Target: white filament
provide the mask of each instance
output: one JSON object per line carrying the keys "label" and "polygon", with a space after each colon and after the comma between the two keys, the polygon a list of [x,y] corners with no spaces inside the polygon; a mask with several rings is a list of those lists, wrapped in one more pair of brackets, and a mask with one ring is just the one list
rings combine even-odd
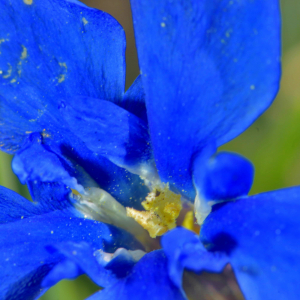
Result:
{"label": "white filament", "polygon": [[82,212],[88,217],[109,224],[119,227],[131,233],[137,237],[140,237],[148,234],[135,220],[127,216],[125,207],[121,204],[113,197],[109,193],[99,188],[94,187],[90,188],[87,188],[84,195],[77,196],[73,195],[73,197],[77,200],[74,204],[78,210]]}

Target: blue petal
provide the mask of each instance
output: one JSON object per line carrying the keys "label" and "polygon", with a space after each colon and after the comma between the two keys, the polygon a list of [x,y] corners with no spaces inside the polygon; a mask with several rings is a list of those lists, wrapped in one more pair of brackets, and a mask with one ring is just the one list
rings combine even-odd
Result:
{"label": "blue petal", "polygon": [[88,275],[94,282],[100,286],[106,286],[110,283],[114,283],[114,278],[110,276],[110,272],[104,269],[98,262],[94,254],[95,250],[86,242],[75,243],[70,241],[68,242],[64,242],[57,245],[52,245],[47,247],[48,251],[54,253],[58,252],[64,255],[66,259],[62,261],[53,268],[45,278],[42,283],[43,287],[50,287],[55,284],[62,279],[68,278],[72,279],[84,273],[88,274]]}
{"label": "blue petal", "polygon": [[109,300],[120,299],[120,291],[122,296],[122,300],[138,300],[142,299],[147,300],[159,300],[163,299],[182,300],[186,299],[181,293],[179,289],[172,283],[166,271],[167,265],[167,259],[162,251],[154,251],[144,256],[134,267],[130,275],[120,280],[115,284],[99,292],[88,298],[90,300]]}
{"label": "blue petal", "polygon": [[198,164],[193,166],[193,179],[198,192],[207,200],[223,200],[234,199],[241,196],[247,195],[251,188],[254,177],[254,168],[250,161],[238,154],[226,152],[221,152],[204,163],[200,161],[201,165]]}
{"label": "blue petal", "polygon": [[67,105],[74,100],[73,96],[81,95],[109,100],[121,104],[124,90],[125,67],[124,62],[125,36],[122,28],[114,19],[107,14],[88,7],[77,1],[64,1],[34,0],[31,5],[15,0],[6,1],[0,0],[0,7],[1,12],[0,21],[0,71],[0,82],[1,86],[0,99],[0,148],[6,152],[13,153],[20,149],[26,136],[32,133],[39,133],[43,136],[42,143],[59,157],[63,156],[79,165],[104,189],[110,193],[121,202],[139,208],[140,200],[146,196],[148,191],[139,177],[128,172],[88,149],[80,139],[66,128],[61,119],[58,106],[62,99]]}
{"label": "blue petal", "polygon": [[[76,243],[68,241],[70,242],[64,242],[57,245],[51,245],[46,248],[52,253],[58,252],[65,256],[65,259],[58,263],[48,274],[43,281],[42,286],[46,287],[50,287],[62,279],[67,278],[72,279],[84,273],[88,275],[96,284],[105,288],[113,284],[117,283],[118,280],[128,275],[132,269],[136,262],[130,253],[130,252],[123,248],[118,248],[114,254],[106,253],[101,250],[94,250],[90,245],[85,242]],[[134,252],[139,251],[145,253],[141,250],[133,251]]]}
{"label": "blue petal", "polygon": [[139,75],[124,95],[121,105],[123,108],[140,118],[147,123],[147,116],[145,100],[145,94],[143,86],[142,81],[141,75]]}
{"label": "blue petal", "polygon": [[[131,173],[125,169],[117,166],[106,158],[98,155],[87,148],[85,144],[76,137],[72,133],[68,133],[63,140],[60,151],[55,152],[59,157],[64,156],[67,160],[71,160],[84,169],[100,187],[109,193],[122,204],[126,206],[131,206],[137,209],[141,209],[141,201],[143,201],[147,195],[149,191],[139,176]],[[85,186],[89,186],[89,184],[85,182],[85,177],[80,171],[77,178],[79,183]],[[53,147],[53,140],[44,140],[44,144],[48,146],[53,151],[58,148],[55,144]],[[67,139],[71,137],[72,141]]]}
{"label": "blue petal", "polygon": [[278,90],[280,74],[280,28],[279,1],[275,0],[234,1],[228,0],[182,0],[178,1],[166,0],[157,1],[139,0],[131,0],[139,60],[145,92],[149,125],[157,168],[163,181],[175,183],[178,188],[188,190],[191,185],[191,160],[209,144],[214,143],[219,146],[240,134],[270,105]]}
{"label": "blue petal", "polygon": [[[104,157],[88,149],[84,142],[77,137],[72,132],[68,131],[61,135],[61,144],[57,144],[53,137],[47,138],[43,138],[43,144],[53,152],[60,157],[64,157],[65,160],[72,161],[74,165],[80,166],[76,177],[78,181],[78,183],[84,186],[90,186],[90,182],[87,179],[84,173],[86,172],[100,187],[109,193],[122,204],[126,206],[131,206],[137,209],[141,209],[141,201],[143,201],[147,195],[149,191],[139,176],[132,173],[123,168],[119,167]],[[81,167],[85,172],[80,172]]]}
{"label": "blue petal", "polygon": [[137,245],[127,233],[105,224],[90,220],[76,217],[69,208],[58,210],[51,210],[51,205],[48,205],[47,210],[40,201],[38,205],[26,200],[14,193],[4,188],[0,188],[0,219],[2,223],[0,227],[0,280],[1,284],[0,291],[0,299],[9,299],[11,297],[15,299],[31,299],[39,295],[41,291],[41,282],[44,276],[58,263],[65,258],[60,254],[50,254],[44,247],[52,244],[54,245],[66,241],[79,242],[84,241],[90,245],[94,250],[103,249],[109,252],[113,252],[118,248],[123,246],[133,250]]}
{"label": "blue petal", "polygon": [[255,300],[266,299],[299,299],[298,285],[300,270],[299,238],[300,234],[299,214],[300,208],[300,188],[297,187],[246,197],[236,201],[217,206],[214,212],[208,216],[201,229],[201,240],[213,251],[222,251],[227,253],[242,291],[247,299]]}
{"label": "blue petal", "polygon": [[119,166],[125,167],[138,173],[138,169],[150,159],[151,159],[150,140],[148,132],[147,124],[139,118],[122,108],[110,102],[86,97],[75,97],[73,105],[63,105],[61,112],[64,120],[72,132],[81,139],[88,148],[97,154],[107,158]]}
{"label": "blue petal", "polygon": [[[120,248],[112,255],[111,260],[107,261],[106,262],[105,255],[106,254],[101,253],[98,256],[98,261],[100,261],[105,267],[108,270],[117,278],[121,278],[127,276],[130,272],[135,264],[137,260],[135,260],[133,256],[125,249],[124,248]],[[136,250],[135,252],[138,251],[142,252],[142,256],[138,258],[140,258],[146,253],[140,250]]]}
{"label": "blue petal", "polygon": [[19,178],[22,184],[24,184],[28,181],[58,182],[63,183],[71,188],[76,189],[79,193],[84,193],[84,188],[78,184],[75,175],[76,171],[72,164],[62,157],[59,157],[54,153],[45,148],[41,143],[41,138],[40,134],[33,134],[29,136],[25,145],[14,157],[12,163],[12,168],[14,172]]}
{"label": "blue petal", "polygon": [[45,214],[50,212],[54,210],[67,211],[72,215],[76,215],[76,212],[71,205],[70,201],[68,200],[68,196],[69,192],[64,185],[54,184],[35,184],[33,190],[34,188],[34,193],[30,193],[35,196],[34,200],[40,201],[37,203],[33,203],[22,197],[16,193],[4,187],[0,186],[0,223],[6,223],[11,222],[32,216],[37,215]]}
{"label": "blue petal", "polygon": [[28,131],[41,132],[44,128],[49,129],[49,124],[55,124],[59,126],[60,121],[56,112],[57,99],[64,98],[72,100],[72,95],[82,95],[104,99],[116,102],[121,102],[124,90],[125,76],[125,64],[124,60],[125,38],[123,29],[112,17],[105,13],[88,7],[79,2],[55,0],[35,0],[28,6],[29,1],[9,0],[0,0],[0,7],[1,14],[0,23],[1,53],[0,57],[1,111],[1,123],[0,132],[2,148],[11,153],[18,148]]}
{"label": "blue petal", "polygon": [[214,253],[208,252],[201,243],[198,236],[191,231],[179,227],[171,231],[170,231],[162,237],[162,245],[168,259],[168,269],[169,275],[174,284],[180,289],[182,289],[182,276],[185,268],[191,271],[199,273],[203,271],[212,272],[221,272],[222,270],[228,262],[227,256],[223,253],[218,252]]}
{"label": "blue petal", "polygon": [[71,260],[67,259],[63,260],[62,260],[50,270],[50,272],[46,275],[41,284],[41,286],[45,288],[49,288],[53,286],[59,282],[60,280],[67,279],[74,279],[83,274],[85,274],[83,272],[77,264]]}

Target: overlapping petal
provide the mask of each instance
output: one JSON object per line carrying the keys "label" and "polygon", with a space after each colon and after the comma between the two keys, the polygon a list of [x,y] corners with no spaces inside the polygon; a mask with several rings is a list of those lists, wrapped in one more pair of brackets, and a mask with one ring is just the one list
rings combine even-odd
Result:
{"label": "overlapping petal", "polygon": [[124,95],[121,105],[124,108],[128,111],[134,114],[143,120],[147,123],[147,114],[145,100],[145,94],[143,86],[142,81],[141,75],[139,75]]}
{"label": "overlapping petal", "polygon": [[205,165],[194,164],[193,179],[198,193],[201,193],[204,198],[208,200],[225,200],[234,199],[241,196],[247,195],[251,188],[254,177],[254,168],[251,162],[242,156],[237,154],[223,151],[203,163]]}
{"label": "overlapping petal", "polygon": [[123,300],[138,300],[142,299],[149,300],[159,300],[164,299],[183,300],[185,299],[178,288],[171,281],[166,271],[167,265],[167,259],[161,249],[147,254],[135,265],[131,273],[126,277],[119,280],[116,284],[101,291],[88,298],[90,300],[108,300],[119,299],[121,294]]}
{"label": "overlapping petal", "polygon": [[84,188],[77,181],[76,176],[77,170],[71,163],[61,156],[60,157],[41,144],[42,138],[40,134],[36,133],[29,136],[21,150],[19,150],[12,160],[12,168],[14,172],[19,178],[22,184],[25,184],[30,181],[55,182],[63,183],[71,188],[76,190],[81,193],[84,193]]}
{"label": "overlapping petal", "polygon": [[111,279],[111,284],[114,283],[114,278],[110,278],[109,271],[105,270],[98,262],[94,254],[95,250],[91,245],[84,241],[77,243],[66,241],[68,242],[63,242],[56,245],[55,244],[47,247],[48,251],[52,253],[59,253],[65,256],[65,259],[61,260],[47,275],[43,281],[42,286],[45,287],[50,287],[58,282],[63,279],[73,279],[80,275],[84,273],[88,274],[91,279],[100,286],[105,286],[109,284]]}
{"label": "overlapping petal", "polygon": [[[7,1],[1,0],[0,5],[1,15],[0,19],[1,45],[0,65],[1,75],[1,139],[2,149],[12,152],[19,147],[28,131],[35,131],[40,132],[45,128],[50,131],[49,125],[59,122],[57,111],[57,101],[60,97],[72,100],[71,95],[82,95],[120,102],[124,91],[125,75],[124,51],[125,47],[125,37],[122,27],[112,17],[105,13],[88,7],[78,1],[50,1],[46,0],[24,1],[13,0]],[[10,139],[13,134],[14,139]]]}
{"label": "overlapping petal", "polygon": [[69,241],[47,247],[48,250],[53,253],[58,252],[62,254],[65,258],[52,269],[43,281],[42,285],[45,287],[54,285],[55,283],[64,278],[68,278],[72,279],[83,273],[87,274],[93,281],[101,287],[109,288],[108,287],[118,283],[118,281],[130,274],[135,264],[145,253],[141,250],[129,251],[123,248],[119,248],[113,253],[107,253],[100,249],[95,251],[91,245],[83,241],[79,243],[75,243]]}
{"label": "overlapping petal", "polygon": [[[1,233],[0,236],[0,279],[1,283],[0,292],[0,298],[7,299],[32,299],[38,296],[41,291],[41,283],[43,279],[52,268],[64,258],[61,254],[57,253],[50,254],[46,249],[46,245],[57,244],[66,241],[80,242],[83,241],[89,244],[91,248],[95,250],[102,249],[111,252],[115,251],[118,247],[123,246],[136,248],[137,246],[132,238],[124,232],[119,230],[112,226],[79,217],[79,212],[74,213],[72,207],[65,205],[65,209],[59,202],[67,201],[62,188],[56,197],[63,197],[60,199],[56,199],[58,208],[54,209],[55,206],[53,201],[46,201],[35,204],[24,199],[13,192],[2,187],[0,190],[0,204],[1,208],[0,217],[2,224],[0,228]],[[56,190],[53,186],[51,190]]]}
{"label": "overlapping petal", "polygon": [[162,237],[162,245],[168,259],[168,269],[169,275],[172,281],[177,287],[183,291],[182,286],[182,278],[184,269],[199,273],[203,271],[212,272],[221,272],[224,267],[228,263],[228,259],[225,253],[221,252],[212,253],[207,251],[202,244],[196,234],[183,228],[176,228]]}
{"label": "overlapping petal", "polygon": [[[183,270],[220,272],[228,261],[232,264],[244,294],[250,299],[276,299],[280,296],[295,300],[298,269],[300,262],[297,238],[299,234],[297,218],[299,188],[255,196],[217,206],[204,223],[201,233],[206,249],[194,234],[181,228],[173,230],[162,239],[163,250],[151,252],[136,262],[128,258],[126,250],[106,264],[95,253],[100,249],[111,253],[121,246],[134,249],[139,246],[132,236],[112,226],[86,219],[68,201],[68,190],[61,182],[80,191],[75,176],[84,187],[84,175],[91,176],[95,183],[125,205],[141,201],[147,191],[139,177],[120,167],[143,176],[143,163],[147,164],[152,158],[147,124],[148,120],[157,167],[162,181],[175,184],[177,189],[190,196],[193,190],[192,174],[197,189],[209,200],[228,200],[247,193],[252,182],[253,170],[250,163],[218,155],[213,161],[219,164],[209,165],[207,159],[217,147],[241,133],[270,105],[278,89],[280,48],[279,41],[279,5],[277,1],[242,0],[162,1],[132,0],[132,4],[140,63],[142,74],[124,96],[124,33],[119,24],[105,13],[88,8],[76,0],[62,1],[36,0],[32,1],[0,0],[0,85],[0,148],[10,153],[17,153],[12,166],[23,182],[28,182],[33,197],[38,204],[28,202],[10,191],[0,188],[0,249],[0,298],[34,298],[40,294],[42,282],[44,287],[49,287],[63,278],[73,278],[85,272],[99,285],[107,287],[89,299],[118,299],[122,290],[122,299],[184,299],[181,282]],[[248,178],[239,180],[244,170]],[[43,161],[31,160],[36,155]],[[22,144],[26,137],[30,144]],[[138,164],[141,172],[134,170]]]}
{"label": "overlapping petal", "polygon": [[108,101],[95,99],[86,97],[75,97],[73,105],[62,104],[60,110],[63,120],[70,130],[80,139],[84,142],[86,146],[96,154],[106,157],[117,165],[125,167],[135,173],[139,173],[139,169],[143,163],[146,164],[152,157],[150,145],[150,139],[147,126],[145,122],[133,114],[122,108]]}
{"label": "overlapping petal", "polygon": [[261,299],[298,299],[298,291],[297,284],[299,280],[300,264],[299,237],[300,231],[299,221],[300,201],[300,188],[296,187],[243,198],[236,201],[220,205],[208,216],[201,229],[201,239],[211,251],[222,251],[228,254],[230,262],[234,270],[237,279],[246,299],[256,300]]}
{"label": "overlapping petal", "polygon": [[59,111],[61,103],[70,104],[78,95],[103,99],[120,104],[124,93],[125,73],[124,55],[125,47],[125,37],[123,29],[112,17],[105,13],[88,7],[78,1],[55,1],[41,0],[31,1],[3,0],[0,4],[1,15],[0,20],[0,82],[1,86],[0,97],[0,148],[9,153],[14,153],[21,148],[26,137],[34,132],[42,135],[42,144],[48,146],[57,156],[64,156],[82,167],[97,183],[102,188],[110,192],[117,199],[126,204],[129,198],[128,193],[133,190],[134,201],[140,201],[147,193],[147,189],[141,185],[141,180],[136,176],[110,162],[107,158],[102,157],[87,148],[83,142],[73,133],[64,126]]}
{"label": "overlapping petal", "polygon": [[175,183],[178,189],[191,190],[191,162],[207,145],[214,143],[219,146],[240,134],[270,105],[278,90],[280,74],[280,27],[279,2],[271,0],[264,1],[198,0],[163,1],[131,0],[139,60],[146,97],[148,119],[157,167],[163,181]]}

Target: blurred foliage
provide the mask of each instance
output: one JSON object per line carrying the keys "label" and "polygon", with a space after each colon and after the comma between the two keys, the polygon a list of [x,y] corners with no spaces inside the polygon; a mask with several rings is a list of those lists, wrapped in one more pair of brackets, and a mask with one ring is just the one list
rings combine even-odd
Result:
{"label": "blurred foliage", "polygon": [[[283,57],[282,80],[280,92],[270,109],[264,114],[245,132],[236,139],[225,145],[221,149],[240,153],[252,161],[256,169],[256,174],[254,183],[251,193],[257,193],[300,184],[300,178],[300,21],[299,17],[300,9],[300,0],[282,0],[282,19]],[[129,0],[84,0],[86,4],[108,12],[116,18],[125,29],[127,38],[127,46],[126,55],[127,67],[126,86],[129,87],[139,72],[132,25]],[[74,281],[63,280],[39,299],[46,300],[75,300],[84,299],[98,289],[87,277],[83,276]],[[21,185],[11,170],[11,156],[0,152],[0,184],[14,190],[30,199],[27,188]]]}

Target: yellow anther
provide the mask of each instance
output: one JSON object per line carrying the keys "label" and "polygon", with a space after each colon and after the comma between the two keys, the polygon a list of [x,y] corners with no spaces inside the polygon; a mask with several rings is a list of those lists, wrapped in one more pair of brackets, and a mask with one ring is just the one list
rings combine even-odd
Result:
{"label": "yellow anther", "polygon": [[76,190],[71,188],[72,193],[77,196],[82,195]]}
{"label": "yellow anther", "polygon": [[127,215],[135,219],[143,228],[147,230],[152,238],[154,238],[163,234],[167,231],[171,229],[176,227],[176,220],[182,208],[181,201],[181,196],[170,191],[168,184],[162,188],[158,187],[154,187],[152,192],[148,194],[145,201],[142,204],[146,211],[141,212],[131,208],[127,208]]}
{"label": "yellow anther", "polygon": [[194,216],[193,211],[188,211],[186,214],[182,223],[182,227],[183,227],[192,231],[193,231],[194,227]]}
{"label": "yellow anther", "polygon": [[132,218],[145,229],[149,232],[149,234],[153,239],[154,237],[163,235],[164,233],[168,231],[168,227],[162,223],[161,219],[156,215],[150,212],[146,211],[138,211],[132,208],[126,208],[127,216],[128,216]]}
{"label": "yellow anther", "polygon": [[196,222],[193,211],[188,211],[185,215],[185,216],[181,224],[181,226],[196,233],[197,234],[199,234],[200,230],[200,227]]}

